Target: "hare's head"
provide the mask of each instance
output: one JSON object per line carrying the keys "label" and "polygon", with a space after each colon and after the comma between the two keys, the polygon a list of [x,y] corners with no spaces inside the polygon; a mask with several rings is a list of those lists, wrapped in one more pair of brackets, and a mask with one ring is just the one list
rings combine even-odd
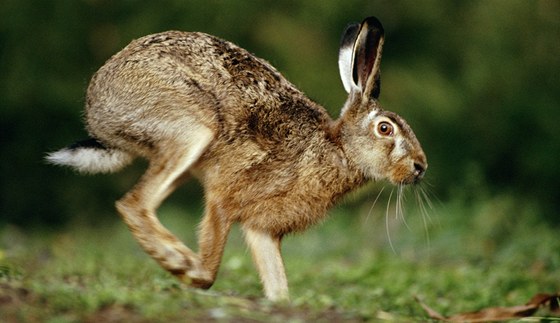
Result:
{"label": "hare's head", "polygon": [[380,90],[380,66],[381,56],[384,39],[384,32],[381,24],[374,16],[366,19],[359,25],[350,25],[344,34],[342,39],[339,56],[339,65],[342,81],[349,97],[341,113],[340,134],[347,156],[369,177],[376,179],[386,179],[395,184],[409,184],[416,183],[421,180],[427,167],[426,157],[414,133],[405,120],[395,113],[383,110],[378,101]]}

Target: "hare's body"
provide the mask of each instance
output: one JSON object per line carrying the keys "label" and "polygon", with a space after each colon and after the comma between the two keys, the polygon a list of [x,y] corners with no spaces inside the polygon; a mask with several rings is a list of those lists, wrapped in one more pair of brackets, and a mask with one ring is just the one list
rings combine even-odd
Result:
{"label": "hare's body", "polygon": [[86,116],[87,127],[91,135],[112,148],[153,160],[168,152],[177,152],[185,148],[185,141],[196,138],[196,144],[208,141],[205,147],[200,147],[202,155],[187,171],[199,179],[205,188],[208,200],[217,203],[228,221],[241,221],[251,227],[280,236],[291,231],[304,229],[322,217],[335,198],[364,181],[364,176],[356,170],[348,172],[348,165],[331,120],[324,108],[311,101],[268,64],[235,45],[205,34],[178,32],[167,32],[138,39],[108,61],[95,75],[88,89]]}
{"label": "hare's body", "polygon": [[[136,186],[117,203],[117,209],[143,248],[167,270],[196,287],[210,287],[214,282],[230,227],[235,222],[241,223],[263,282],[267,298],[278,299],[287,297],[287,283],[280,254],[280,241],[286,233],[304,230],[324,217],[327,210],[339,197],[370,179],[386,178],[395,183],[407,184],[417,182],[423,175],[426,165],[424,153],[407,123],[396,114],[382,110],[376,100],[379,90],[379,63],[383,41],[382,27],[373,17],[358,26],[351,26],[345,34],[340,55],[340,67],[344,84],[350,95],[340,118],[334,122],[324,108],[310,100],[265,61],[230,43],[205,34],[173,31],[147,36],[134,41],[114,56],[94,75],[87,92],[86,113],[87,129],[93,138],[49,155],[51,162],[73,166],[85,172],[115,171],[139,155],[149,160],[148,170]],[[194,253],[161,225],[154,213],[162,201],[189,176],[195,176],[204,186],[206,207],[199,234],[199,253]]]}

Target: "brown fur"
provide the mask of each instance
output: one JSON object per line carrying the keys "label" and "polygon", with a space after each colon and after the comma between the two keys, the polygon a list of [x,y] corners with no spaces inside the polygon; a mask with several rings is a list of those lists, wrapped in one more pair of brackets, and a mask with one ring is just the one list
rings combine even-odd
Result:
{"label": "brown fur", "polygon": [[[137,39],[107,61],[93,77],[87,91],[86,122],[89,133],[107,148],[146,158],[150,163],[148,170],[136,186],[117,203],[117,209],[144,249],[167,270],[196,287],[208,288],[214,283],[231,224],[240,221],[245,231],[269,298],[279,299],[288,297],[280,254],[280,240],[288,233],[303,230],[323,219],[328,209],[346,193],[373,179],[388,178],[391,182],[406,184],[419,181],[426,167],[426,158],[410,127],[396,114],[382,110],[376,99],[368,93],[379,93],[379,63],[383,41],[378,27],[373,53],[365,56],[376,60],[363,63],[373,71],[360,70],[361,91],[352,91],[340,118],[333,121],[324,108],[309,99],[265,61],[230,43],[206,34],[170,31]],[[206,209],[199,231],[199,253],[193,252],[160,224],[155,212],[162,201],[189,176],[195,176],[205,189]],[[393,138],[377,138],[372,131],[375,118],[387,118],[398,129]],[[365,121],[373,111],[376,117],[369,123]],[[360,33],[367,32],[376,26],[365,26]]]}

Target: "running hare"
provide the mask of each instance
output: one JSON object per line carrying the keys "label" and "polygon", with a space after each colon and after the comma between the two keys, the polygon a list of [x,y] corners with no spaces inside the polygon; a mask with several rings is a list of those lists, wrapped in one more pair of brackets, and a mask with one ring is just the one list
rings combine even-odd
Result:
{"label": "running hare", "polygon": [[[380,64],[384,35],[383,27],[376,18],[369,17],[360,24],[350,25],[343,35],[339,56],[339,65],[342,82],[349,96],[337,120],[332,120],[325,109],[309,99],[268,63],[231,43],[203,33],[169,31],[137,39],[107,61],[94,75],[87,90],[85,118],[90,138],[48,155],[48,161],[89,173],[117,171],[137,157],[147,158],[149,166],[142,178],[115,206],[144,250],[169,272],[194,287],[209,288],[215,280],[228,234],[233,223],[240,222],[262,281],[266,297],[272,300],[288,299],[288,286],[280,251],[282,237],[291,232],[302,231],[324,218],[328,209],[346,193],[371,180],[387,179],[394,184],[412,184],[421,180],[427,167],[425,154],[410,127],[399,115],[382,109],[377,99],[380,91]],[[157,221],[156,210],[163,200],[191,175],[201,182],[205,192],[205,213],[200,225],[198,254],[187,247]]]}

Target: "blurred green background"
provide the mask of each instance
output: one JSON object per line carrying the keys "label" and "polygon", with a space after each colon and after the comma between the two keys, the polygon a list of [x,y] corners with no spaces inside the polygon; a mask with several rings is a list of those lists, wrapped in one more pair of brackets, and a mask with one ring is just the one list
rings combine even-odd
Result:
{"label": "blurred green background", "polygon": [[[428,1],[326,1],[322,0],[290,1],[226,1],[208,0],[186,1],[36,0],[1,0],[0,5],[0,199],[0,223],[24,226],[58,226],[77,221],[94,223],[117,218],[112,203],[133,185],[145,165],[141,162],[117,175],[79,176],[68,170],[46,165],[43,160],[45,152],[55,150],[87,136],[81,121],[85,90],[91,75],[112,55],[132,40],[144,35],[170,29],[207,32],[229,40],[268,60],[309,96],[324,105],[335,118],[346,97],[338,76],[337,57],[339,36],[347,24],[374,14],[384,23],[386,34],[382,71],[383,87],[380,100],[385,108],[401,114],[411,124],[427,153],[430,166],[425,185],[443,203],[460,201],[465,204],[498,196],[507,196],[512,203],[510,221],[515,221],[516,210],[530,208],[535,219],[558,225],[560,205],[560,56],[560,0]],[[191,180],[169,203],[201,212],[200,187]],[[372,204],[372,194],[363,194],[354,199],[351,206]]]}

